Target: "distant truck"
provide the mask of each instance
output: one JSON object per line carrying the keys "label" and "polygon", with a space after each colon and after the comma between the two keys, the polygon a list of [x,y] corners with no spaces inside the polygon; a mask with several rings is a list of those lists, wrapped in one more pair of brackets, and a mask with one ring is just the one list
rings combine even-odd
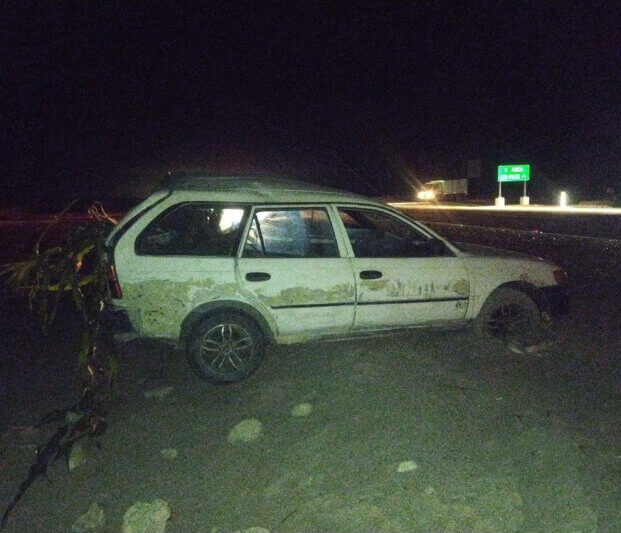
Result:
{"label": "distant truck", "polygon": [[436,180],[425,183],[422,189],[417,194],[417,198],[420,200],[431,200],[454,199],[462,199],[466,197],[468,193],[468,179],[458,179],[456,180]]}

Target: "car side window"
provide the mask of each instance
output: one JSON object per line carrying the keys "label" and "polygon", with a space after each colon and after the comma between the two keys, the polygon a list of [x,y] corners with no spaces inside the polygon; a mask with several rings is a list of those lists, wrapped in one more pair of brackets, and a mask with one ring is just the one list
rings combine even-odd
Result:
{"label": "car side window", "polygon": [[138,255],[147,255],[166,256],[170,255],[193,256],[214,256],[227,257],[234,256],[236,252],[245,212],[244,208],[216,206],[199,202],[183,204],[166,212],[148,225],[140,234],[136,240],[135,250]]}
{"label": "car side window", "polygon": [[376,258],[403,257],[424,257],[446,255],[446,249],[438,239],[431,239],[403,221],[381,212],[370,209],[361,209],[339,208],[339,214],[345,228],[356,257]]}
{"label": "car side window", "polygon": [[325,209],[317,208],[311,208],[301,209],[294,208],[277,210],[267,209],[257,210],[254,214],[249,232],[244,245],[243,257],[272,257],[315,258],[338,257],[339,253],[331,222]]}

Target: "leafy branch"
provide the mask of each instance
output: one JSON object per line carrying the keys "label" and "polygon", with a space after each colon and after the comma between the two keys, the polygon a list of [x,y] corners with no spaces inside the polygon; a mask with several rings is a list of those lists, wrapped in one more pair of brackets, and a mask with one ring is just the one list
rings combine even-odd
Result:
{"label": "leafy branch", "polygon": [[[82,393],[78,402],[69,407],[46,414],[38,425],[59,421],[62,425],[39,452],[18,492],[5,511],[0,524],[0,529],[5,525],[10,512],[37,476],[43,475],[50,464],[67,452],[78,439],[86,435],[95,436],[101,435],[106,429],[106,419],[112,383],[118,368],[118,362],[111,334],[104,321],[104,313],[109,297],[106,273],[107,263],[105,240],[116,221],[106,213],[99,202],[88,209],[88,220],[72,228],[67,234],[63,244],[46,247],[42,246],[52,227],[60,221],[76,202],[72,202],[44,229],[37,240],[32,254],[28,259],[3,266],[0,275],[13,290],[25,298],[31,311],[38,315],[44,334],[48,334],[50,326],[55,320],[64,296],[69,296],[80,316],[82,324],[77,358],[82,382]],[[71,411],[77,412],[78,418],[71,423],[66,422],[66,414]]]}

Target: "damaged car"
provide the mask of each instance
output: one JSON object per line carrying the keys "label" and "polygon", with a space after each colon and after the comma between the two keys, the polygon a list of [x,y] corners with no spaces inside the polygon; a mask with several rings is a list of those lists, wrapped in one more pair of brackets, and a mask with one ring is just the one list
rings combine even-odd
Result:
{"label": "damaged car", "polygon": [[111,297],[110,312],[119,340],[142,336],[172,340],[183,350],[200,376],[213,383],[235,382],[250,376],[260,364],[267,345],[381,334],[407,328],[472,324],[480,339],[499,344],[525,337],[554,311],[554,304],[562,299],[567,273],[557,266],[541,259],[494,249],[454,244],[390,206],[364,197],[306,183],[276,179],[172,175],[164,179],[153,194],[126,214],[107,238],[108,276]]}

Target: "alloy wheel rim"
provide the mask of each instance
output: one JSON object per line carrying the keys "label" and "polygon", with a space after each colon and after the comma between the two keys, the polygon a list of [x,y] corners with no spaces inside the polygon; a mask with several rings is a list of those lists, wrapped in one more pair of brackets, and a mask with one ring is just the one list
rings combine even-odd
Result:
{"label": "alloy wheel rim", "polygon": [[243,372],[252,357],[254,349],[254,342],[247,330],[237,324],[227,323],[220,323],[209,329],[202,338],[200,348],[201,361],[215,374],[224,374],[232,372]]}

